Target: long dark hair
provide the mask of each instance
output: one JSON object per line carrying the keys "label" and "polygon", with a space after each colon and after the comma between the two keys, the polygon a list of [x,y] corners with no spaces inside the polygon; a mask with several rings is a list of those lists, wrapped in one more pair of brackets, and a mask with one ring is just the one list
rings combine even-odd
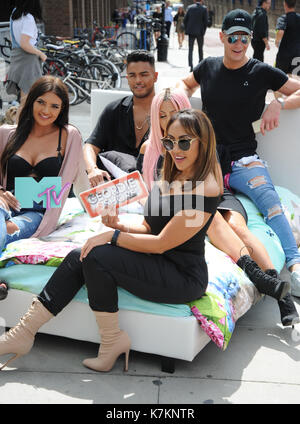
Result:
{"label": "long dark hair", "polygon": [[[216,151],[216,142],[214,130],[210,121],[206,114],[199,110],[191,109],[183,109],[172,115],[167,125],[166,132],[174,122],[178,120],[181,125],[186,131],[190,135],[199,139],[199,150],[196,162],[195,172],[192,178],[192,186],[194,189],[199,181],[204,181],[210,172],[213,173],[220,188],[222,187],[222,183],[217,172],[218,167],[218,163]],[[162,180],[171,183],[175,181],[178,171],[168,151],[166,152],[162,174]]]}
{"label": "long dark hair", "polygon": [[26,101],[21,111],[18,122],[17,128],[8,141],[2,154],[0,162],[0,168],[3,177],[5,175],[7,163],[10,157],[14,155],[21,147],[27,139],[34,125],[33,110],[33,105],[37,98],[48,92],[52,92],[60,98],[62,102],[61,112],[54,123],[57,127],[62,128],[68,124],[69,104],[68,92],[66,87],[60,79],[52,76],[43,76],[33,84],[27,96]]}
{"label": "long dark hair", "polygon": [[22,15],[26,15],[29,13],[37,20],[42,21],[42,9],[40,4],[40,0],[15,0],[15,9],[12,15],[12,20],[16,20],[22,17]]}

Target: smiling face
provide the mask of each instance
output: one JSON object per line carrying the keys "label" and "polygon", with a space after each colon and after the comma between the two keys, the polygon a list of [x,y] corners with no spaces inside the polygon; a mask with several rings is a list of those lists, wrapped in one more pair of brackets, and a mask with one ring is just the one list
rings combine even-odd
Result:
{"label": "smiling face", "polygon": [[[224,46],[224,64],[229,68],[235,69],[240,67],[244,65],[248,60],[246,53],[250,43],[244,44],[240,39],[234,43],[230,44],[228,41],[228,37],[235,35],[244,35],[248,36],[247,32],[238,31],[231,34],[227,35],[220,31],[220,39]],[[250,42],[250,38],[249,41]]]}
{"label": "smiling face", "polygon": [[154,93],[154,84],[157,80],[157,73],[151,64],[148,62],[138,61],[140,62],[132,62],[128,64],[127,69],[127,78],[129,87],[135,97],[140,98],[144,98]]}
{"label": "smiling face", "polygon": [[197,164],[199,153],[199,139],[195,139],[195,135],[188,134],[184,127],[180,123],[177,118],[168,128],[167,137],[174,141],[178,141],[181,139],[188,139],[193,140],[190,145],[189,150],[185,151],[182,150],[178,147],[178,143],[174,143],[174,147],[173,150],[167,152],[171,157],[177,169],[181,174],[181,178],[186,179],[190,179],[194,175]]}
{"label": "smiling face", "polygon": [[178,111],[178,107],[177,109],[170,100],[166,100],[161,103],[161,104],[159,112],[159,119],[160,125],[162,132],[162,134],[165,134],[166,127],[169,120],[174,113]]}
{"label": "smiling face", "polygon": [[33,104],[33,116],[35,123],[41,126],[49,126],[54,124],[60,113],[62,109],[62,101],[57,95],[52,92],[49,92],[37,97]]}

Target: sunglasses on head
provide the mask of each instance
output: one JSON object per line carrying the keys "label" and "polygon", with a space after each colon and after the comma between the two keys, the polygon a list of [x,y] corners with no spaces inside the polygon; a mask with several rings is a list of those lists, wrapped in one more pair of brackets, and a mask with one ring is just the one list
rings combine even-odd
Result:
{"label": "sunglasses on head", "polygon": [[183,151],[187,151],[190,149],[192,142],[198,139],[199,138],[183,138],[176,141],[177,140],[172,140],[172,139],[168,137],[165,137],[161,139],[161,140],[163,147],[168,151],[174,150],[175,144],[177,144],[179,149]]}
{"label": "sunglasses on head", "polygon": [[250,43],[251,37],[250,35],[246,35],[239,34],[235,35],[229,35],[227,36],[227,40],[229,44],[234,44],[239,40],[245,45]]}

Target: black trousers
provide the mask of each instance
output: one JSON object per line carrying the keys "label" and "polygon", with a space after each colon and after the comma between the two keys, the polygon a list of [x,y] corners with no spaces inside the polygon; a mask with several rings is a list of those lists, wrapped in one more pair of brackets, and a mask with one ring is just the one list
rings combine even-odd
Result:
{"label": "black trousers", "polygon": [[118,298],[117,285],[140,298],[154,302],[163,303],[182,304],[199,298],[204,294],[207,284],[200,281],[195,282],[186,275],[179,272],[175,264],[162,255],[140,253],[107,244],[94,248],[81,263],[80,259],[80,249],[76,249],[70,252],[54,273],[38,297],[43,304],[53,315],[57,315],[74,297],[85,283],[87,288],[89,304],[93,311],[114,312],[118,311]]}
{"label": "black trousers", "polygon": [[199,61],[200,63],[203,59],[203,50],[204,36],[200,35],[189,35],[189,46],[188,59],[188,63],[191,68],[193,67],[193,52],[194,44],[195,40],[197,40],[198,48]]}
{"label": "black trousers", "polygon": [[170,37],[170,31],[172,23],[171,21],[165,21],[166,29],[166,33],[168,37],[169,39]]}
{"label": "black trousers", "polygon": [[261,61],[262,62],[264,62],[264,58],[265,44],[262,40],[252,40],[251,43],[252,47],[254,51],[253,58],[254,58]]}

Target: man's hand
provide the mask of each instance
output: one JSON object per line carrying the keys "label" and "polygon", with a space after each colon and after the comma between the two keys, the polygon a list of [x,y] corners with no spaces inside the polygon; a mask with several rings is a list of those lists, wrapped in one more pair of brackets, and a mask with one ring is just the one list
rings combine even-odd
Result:
{"label": "man's hand", "polygon": [[95,167],[87,173],[88,177],[91,187],[94,187],[101,184],[105,182],[104,178],[108,179],[106,180],[111,180],[110,175],[105,171]]}
{"label": "man's hand", "polygon": [[260,128],[262,135],[265,135],[265,130],[269,131],[274,129],[274,128],[278,127],[281,107],[280,103],[275,100],[273,100],[265,111],[262,116],[262,122]]}

